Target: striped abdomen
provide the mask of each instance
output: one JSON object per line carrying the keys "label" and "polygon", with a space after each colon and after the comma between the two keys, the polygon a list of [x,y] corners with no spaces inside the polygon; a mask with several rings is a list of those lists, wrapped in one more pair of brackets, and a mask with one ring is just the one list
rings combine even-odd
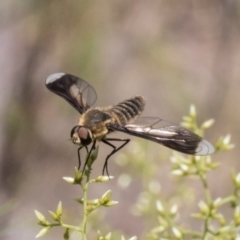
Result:
{"label": "striped abdomen", "polygon": [[145,104],[145,99],[141,96],[135,96],[135,97],[124,101],[118,104],[107,110],[114,119],[117,124],[125,125],[126,124],[137,116],[141,114],[144,108]]}

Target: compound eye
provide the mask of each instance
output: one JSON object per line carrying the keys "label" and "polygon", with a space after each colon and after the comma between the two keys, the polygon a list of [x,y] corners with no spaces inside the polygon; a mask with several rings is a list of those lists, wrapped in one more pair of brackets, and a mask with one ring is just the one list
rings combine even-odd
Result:
{"label": "compound eye", "polygon": [[76,131],[77,133],[80,126],[76,126],[72,128],[70,135],[70,136],[72,140],[74,133],[75,135]]}
{"label": "compound eye", "polygon": [[81,143],[84,147],[85,146],[89,145],[92,141],[92,135],[90,130],[84,127],[79,127],[78,131],[78,135],[81,141]]}

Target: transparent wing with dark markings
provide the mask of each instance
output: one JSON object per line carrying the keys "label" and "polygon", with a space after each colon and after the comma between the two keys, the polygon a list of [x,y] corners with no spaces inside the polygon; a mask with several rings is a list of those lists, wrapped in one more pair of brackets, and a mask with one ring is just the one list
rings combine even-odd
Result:
{"label": "transparent wing with dark markings", "polygon": [[76,110],[82,114],[84,112],[91,106],[94,104],[97,98],[97,95],[93,87],[88,84],[87,82],[80,78],[69,74],[63,73],[57,73],[50,75],[46,80],[46,86],[49,90],[62,97],[72,105]]}
{"label": "transparent wing with dark markings", "polygon": [[214,147],[209,142],[192,132],[182,127],[163,120],[159,118],[153,117],[138,117],[134,123],[129,124],[122,126],[115,124],[109,125],[109,129],[124,132],[128,134],[146,139],[156,142],[163,145],[167,147],[183,153],[193,155],[206,155],[210,154],[214,152]]}

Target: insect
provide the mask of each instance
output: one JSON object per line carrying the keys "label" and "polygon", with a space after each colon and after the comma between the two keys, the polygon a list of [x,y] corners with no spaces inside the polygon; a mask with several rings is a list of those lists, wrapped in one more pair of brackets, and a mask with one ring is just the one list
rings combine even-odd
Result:
{"label": "insect", "polygon": [[[73,75],[64,73],[56,73],[49,76],[46,80],[46,86],[49,90],[62,97],[72,105],[81,115],[78,125],[74,126],[71,131],[70,135],[72,143],[79,145],[78,152],[79,170],[81,166],[80,149],[85,148],[89,157],[96,146],[96,142],[100,141],[111,147],[112,150],[105,160],[102,172],[104,176],[105,170],[108,175],[108,161],[110,157],[125,146],[131,139],[108,138],[108,135],[114,131],[118,131],[122,132],[156,142],[174,150],[187,154],[194,155],[207,155],[214,152],[214,148],[209,142],[192,132],[180,126],[168,122],[156,117],[138,117],[143,111],[145,103],[145,99],[141,96],[135,96],[116,105],[103,108],[98,107],[90,108],[95,102],[97,98],[97,94],[92,86],[82,79]],[[112,142],[122,142],[121,146],[117,147]],[[82,171],[84,171],[87,161],[86,161]],[[88,146],[92,144],[89,152]]]}

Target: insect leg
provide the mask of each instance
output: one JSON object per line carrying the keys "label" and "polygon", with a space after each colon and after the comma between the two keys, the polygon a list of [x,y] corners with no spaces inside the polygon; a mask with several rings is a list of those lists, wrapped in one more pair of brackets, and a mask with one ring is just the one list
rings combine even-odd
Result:
{"label": "insect leg", "polygon": [[82,172],[83,173],[84,173],[86,166],[88,162],[88,158],[89,159],[91,155],[93,150],[95,149],[96,141],[96,139],[93,143],[89,152],[88,151],[87,147],[85,147],[87,150],[87,158],[84,165]]}
{"label": "insect leg", "polygon": [[[130,140],[131,139],[125,139],[109,138],[104,138],[106,139],[102,139],[102,142],[112,147],[113,149],[111,153],[106,157],[102,172],[102,175],[104,175],[105,169],[107,174],[109,177],[108,168],[108,159],[115,153],[125,146]],[[109,142],[110,141],[120,141],[125,142],[120,146],[118,148]]]}
{"label": "insect leg", "polygon": [[[80,151],[83,147],[79,147],[78,150],[78,161],[79,165],[78,166],[78,171],[80,169],[81,165]],[[88,155],[88,149],[86,145],[85,148],[87,152]]]}

